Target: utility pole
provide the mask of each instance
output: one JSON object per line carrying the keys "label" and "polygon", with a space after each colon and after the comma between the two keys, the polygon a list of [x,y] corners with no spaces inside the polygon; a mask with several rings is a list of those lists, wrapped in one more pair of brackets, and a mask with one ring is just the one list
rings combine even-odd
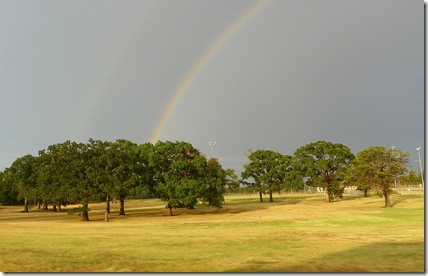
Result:
{"label": "utility pole", "polygon": [[424,180],[422,166],[420,154],[420,151],[421,147],[420,147],[416,148],[416,149],[418,153],[419,163],[421,177],[422,183],[422,188],[424,188]]}

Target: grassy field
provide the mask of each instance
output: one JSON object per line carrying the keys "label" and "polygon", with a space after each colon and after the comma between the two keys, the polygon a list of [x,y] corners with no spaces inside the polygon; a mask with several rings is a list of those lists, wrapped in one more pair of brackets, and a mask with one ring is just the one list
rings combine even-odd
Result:
{"label": "grassy field", "polygon": [[0,206],[0,271],[7,272],[423,272],[425,267],[424,260],[424,194],[405,194],[393,196],[394,208],[383,208],[383,199],[376,196],[365,198],[358,196],[345,195],[344,199],[331,203],[324,203],[321,194],[284,194],[274,196],[275,203],[259,202],[257,196],[227,196],[224,208],[219,211],[208,206],[198,205],[194,210],[176,209],[175,216],[170,217],[164,203],[158,200],[126,200],[127,216],[118,216],[118,203],[112,205],[111,222],[103,222],[103,204],[91,204],[90,222],[81,222],[77,216],[31,209],[29,213],[21,213],[22,206]]}

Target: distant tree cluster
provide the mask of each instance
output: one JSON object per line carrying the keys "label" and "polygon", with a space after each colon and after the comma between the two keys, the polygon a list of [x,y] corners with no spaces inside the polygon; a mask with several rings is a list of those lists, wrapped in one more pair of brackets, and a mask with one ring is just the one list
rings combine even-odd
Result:
{"label": "distant tree cluster", "polygon": [[[244,165],[244,170],[241,175],[244,184],[252,186],[258,190],[261,203],[263,199],[263,194],[268,193],[272,202],[273,200],[272,193],[284,190],[303,190],[305,186],[320,188],[325,192],[325,201],[330,202],[337,198],[343,197],[345,186],[356,186],[358,190],[364,191],[366,197],[370,189],[385,198],[385,207],[391,207],[390,195],[396,178],[403,175],[407,170],[405,165],[408,161],[409,154],[394,148],[387,148],[383,146],[376,146],[370,147],[358,153],[355,157],[349,148],[342,144],[323,141],[317,141],[303,146],[296,150],[293,156],[285,155],[269,150],[248,151],[249,162]],[[415,181],[414,173],[400,179],[407,182]]]}
{"label": "distant tree cluster", "polygon": [[87,144],[68,141],[50,146],[46,149],[39,151],[38,156],[26,155],[17,159],[11,166],[0,173],[0,203],[5,205],[24,201],[24,212],[28,212],[31,203],[38,204],[38,208],[48,209],[48,204],[52,205],[54,210],[61,211],[61,207],[73,203],[80,203],[80,207],[68,211],[80,215],[83,221],[89,220],[89,202],[105,201],[105,220],[109,221],[110,201],[117,198],[120,202],[119,215],[125,215],[125,198],[141,193],[165,202],[171,216],[173,208],[193,208],[200,202],[221,209],[226,191],[240,189],[240,183],[258,191],[261,203],[264,194],[268,194],[272,202],[274,192],[303,190],[307,187],[323,189],[326,203],[342,197],[346,186],[354,186],[367,196],[370,189],[385,199],[385,207],[391,207],[390,194],[397,178],[409,183],[417,182],[419,177],[413,172],[405,176],[409,154],[397,149],[380,146],[373,146],[353,155],[350,149],[342,144],[323,141],[310,143],[297,149],[292,156],[269,150],[249,150],[247,155],[249,162],[245,164],[240,181],[232,169],[223,169],[217,159],[209,159],[205,157],[188,142],[164,142],[137,144],[127,140],[119,140],[108,142],[90,139]]}
{"label": "distant tree cluster", "polygon": [[53,204],[54,210],[70,203],[80,203],[81,207],[70,211],[80,214],[82,220],[88,220],[89,202],[106,200],[105,218],[107,222],[111,198],[117,198],[120,202],[120,215],[125,215],[124,201],[127,196],[143,191],[155,198],[159,198],[166,203],[172,216],[172,208],[193,208],[200,201],[220,209],[224,201],[223,195],[228,185],[232,186],[236,183],[233,170],[224,170],[216,159],[207,159],[196,149],[191,144],[184,142],[158,142],[154,144],[148,143],[139,145],[126,140],[118,140],[114,142],[105,142],[90,139],[87,144],[68,141],[50,146],[46,149],[39,151],[38,156],[27,155],[17,159],[10,167],[1,172],[0,179],[1,203],[5,204],[12,203],[15,199],[24,201],[24,212],[28,212],[30,202],[38,202],[45,210],[48,204]]}

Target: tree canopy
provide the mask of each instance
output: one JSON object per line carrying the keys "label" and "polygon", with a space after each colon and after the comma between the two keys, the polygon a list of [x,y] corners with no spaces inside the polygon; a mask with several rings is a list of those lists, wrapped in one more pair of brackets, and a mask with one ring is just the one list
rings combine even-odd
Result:
{"label": "tree canopy", "polygon": [[295,160],[294,165],[296,170],[300,171],[302,177],[306,179],[306,184],[310,186],[321,187],[325,193],[325,201],[328,202],[332,201],[335,197],[342,197],[344,187],[340,184],[343,179],[350,166],[354,156],[349,148],[339,143],[334,143],[323,141],[317,141],[303,146],[295,151]]}
{"label": "tree canopy", "polygon": [[398,149],[392,148],[387,148],[383,146],[372,146],[357,153],[354,167],[350,172],[351,178],[352,176],[361,187],[374,190],[385,199],[385,207],[392,207],[390,196],[393,182],[394,183],[397,176],[401,175],[407,171],[405,165],[408,161],[409,154]]}
{"label": "tree canopy", "polygon": [[241,175],[244,180],[252,178],[254,182],[247,182],[248,184],[257,187],[259,194],[260,202],[263,202],[263,198],[262,194],[265,192],[269,193],[271,203],[273,199],[272,193],[281,190],[285,182],[287,172],[289,172],[289,168],[291,157],[282,155],[278,152],[270,150],[257,150],[255,151],[249,150],[248,155],[249,163],[244,165],[244,170]]}
{"label": "tree canopy", "polygon": [[215,207],[221,207],[224,200],[223,197],[227,183],[226,178],[226,173],[218,162],[212,159],[208,160],[196,149],[191,144],[184,142],[159,142],[154,145],[152,153],[150,157],[150,164],[155,173],[153,178],[157,181],[156,193],[159,198],[167,203],[168,207],[172,216],[172,208],[193,208],[198,202],[198,200],[204,201]]}
{"label": "tree canopy", "polygon": [[[205,203],[216,208],[222,208],[227,189],[234,190],[239,189],[241,182],[258,190],[261,203],[265,193],[269,194],[272,202],[274,192],[302,189],[306,185],[323,189],[326,202],[342,197],[345,185],[353,185],[367,194],[371,189],[385,198],[385,207],[391,207],[390,197],[393,182],[405,173],[409,154],[397,149],[380,146],[370,147],[358,153],[356,157],[351,153],[350,149],[342,144],[323,141],[313,142],[298,148],[292,156],[269,150],[249,150],[247,156],[249,162],[244,165],[240,180],[232,169],[224,169],[217,159],[206,157],[189,143],[180,141],[137,144],[127,140],[121,139],[112,142],[89,139],[88,143],[79,143],[67,141],[49,146],[45,149],[39,151],[38,156],[26,155],[15,160],[10,167],[0,173],[0,204],[6,204],[24,201],[24,212],[29,212],[30,202],[42,203],[44,209],[51,203],[54,210],[71,203],[81,203],[80,207],[68,211],[72,213],[78,213],[83,221],[89,220],[89,202],[106,200],[105,221],[109,221],[110,201],[117,197],[120,201],[119,215],[125,215],[125,200],[128,196],[140,193],[164,200],[171,216],[174,208],[193,208],[199,203]],[[401,178],[409,183],[418,181],[414,172],[406,178]]]}
{"label": "tree canopy", "polygon": [[[113,143],[90,139],[87,144],[68,141],[50,146],[46,149],[39,151],[38,156],[27,155],[17,159],[11,166],[1,173],[1,192],[5,189],[6,185],[11,186],[16,193],[8,192],[18,199],[24,199],[25,204],[24,211],[28,212],[30,200],[42,202],[45,207],[49,204],[53,204],[54,209],[70,203],[80,203],[81,207],[71,210],[70,213],[79,213],[83,221],[89,220],[89,202],[106,200],[105,220],[108,221],[109,206],[111,198],[116,197],[120,200],[120,215],[125,215],[124,202],[126,197],[142,190],[166,202],[172,215],[172,208],[193,208],[200,201],[219,208],[224,201],[223,195],[227,186],[233,182],[233,172],[225,172],[217,160],[204,157],[201,153],[190,144],[185,142],[159,142],[153,145],[149,143],[139,145],[127,140],[117,140]],[[7,194],[3,193],[1,199]]]}

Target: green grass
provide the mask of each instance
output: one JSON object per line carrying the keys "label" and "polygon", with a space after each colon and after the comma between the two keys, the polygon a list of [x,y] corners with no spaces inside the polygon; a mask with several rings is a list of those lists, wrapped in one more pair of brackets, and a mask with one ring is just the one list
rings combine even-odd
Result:
{"label": "green grass", "polygon": [[208,206],[198,205],[195,210],[180,209],[174,210],[175,216],[170,217],[164,203],[158,200],[131,200],[126,202],[126,216],[117,216],[119,204],[112,204],[111,222],[103,222],[103,204],[91,204],[90,222],[81,222],[77,216],[31,209],[29,213],[21,213],[22,206],[0,206],[0,271],[11,272],[230,272],[424,272],[424,194],[406,194],[393,196],[394,208],[383,208],[383,199],[375,196],[367,198],[345,195],[344,199],[331,203],[324,203],[321,194],[283,194],[274,196],[275,202],[258,202],[258,197],[253,195],[241,196],[227,196],[224,208],[219,211]]}

